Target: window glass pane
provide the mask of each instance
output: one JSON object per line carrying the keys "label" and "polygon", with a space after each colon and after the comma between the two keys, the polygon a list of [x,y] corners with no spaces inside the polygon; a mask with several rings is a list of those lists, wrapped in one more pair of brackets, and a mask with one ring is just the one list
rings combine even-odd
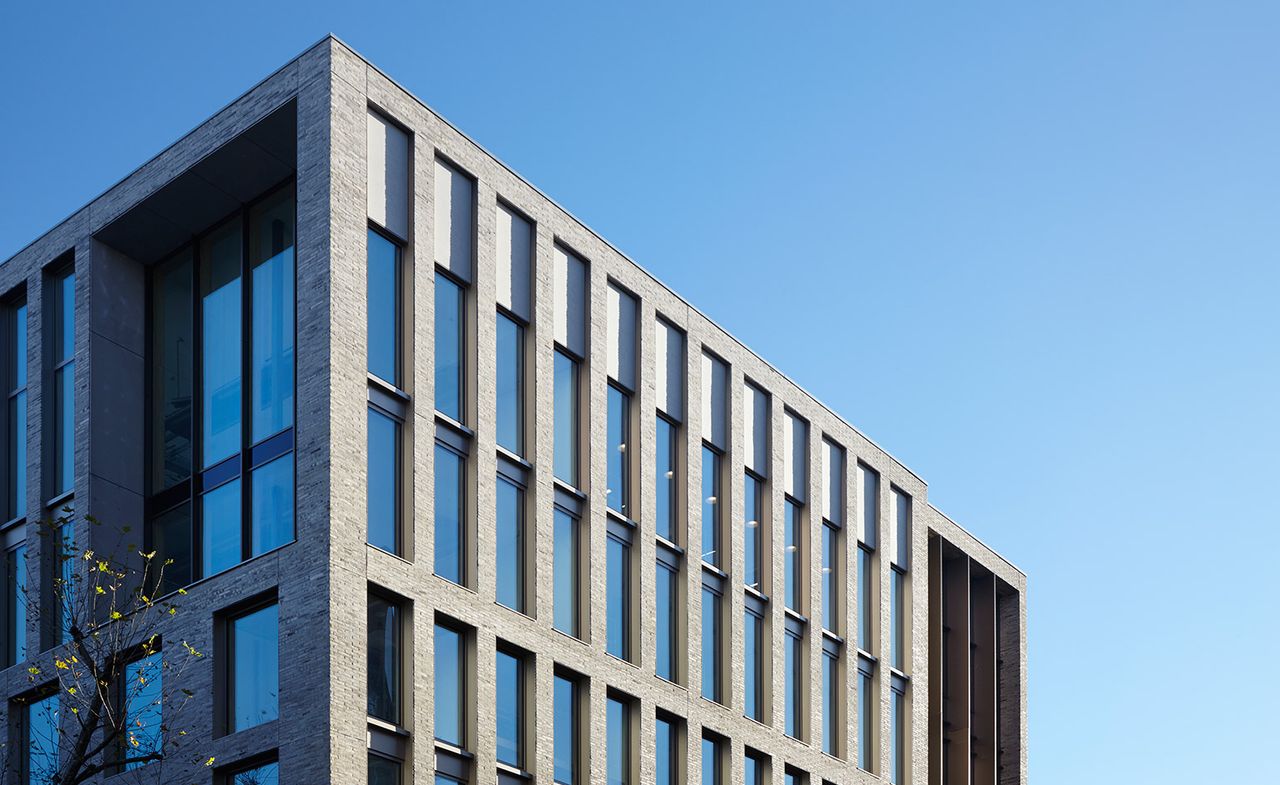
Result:
{"label": "window glass pane", "polygon": [[871,771],[874,752],[872,745],[872,725],[873,721],[872,704],[872,680],[870,675],[860,669],[858,691],[857,695],[858,703],[858,767],[864,770]]}
{"label": "window glass pane", "polygon": [[554,403],[553,410],[554,429],[553,440],[555,477],[572,485],[577,486],[578,456],[578,397],[577,362],[557,350],[554,357]]}
{"label": "window glass pane", "polygon": [[676,680],[676,623],[677,613],[675,601],[677,589],[676,580],[676,573],[660,561],[656,567],[655,595],[656,611],[656,672],[658,676],[673,682]]}
{"label": "window glass pane", "polygon": [[127,734],[122,747],[126,770],[136,769],[159,757],[162,751],[162,671],[161,654],[157,651],[140,660],[129,663],[126,667],[123,685]]}
{"label": "window glass pane", "polygon": [[462,533],[463,515],[463,457],[438,443],[435,449],[435,541],[434,570],[437,575],[459,584],[463,583],[463,537]]}
{"label": "window glass pane", "polygon": [[800,683],[798,670],[800,657],[799,650],[799,639],[787,633],[784,637],[784,673],[785,733],[790,736],[799,737],[799,689]]}
{"label": "window glass pane", "polygon": [[858,647],[870,653],[874,653],[871,630],[873,621],[872,610],[873,569],[872,564],[872,554],[864,548],[858,547],[858,612],[857,616],[858,632]]}
{"label": "window glass pane", "polygon": [[231,785],[279,785],[278,764],[273,762],[250,770],[238,773],[231,779]]}
{"label": "window glass pane", "polygon": [[499,313],[497,317],[496,412],[496,436],[498,445],[518,455],[523,455],[523,387],[524,383],[523,354],[523,328],[508,316]]}
{"label": "window glass pane", "polygon": [[677,741],[674,729],[669,721],[660,717],[656,720],[655,735],[655,785],[676,785],[677,781],[676,761],[677,755],[675,748]]}
{"label": "window glass pane", "polygon": [[399,553],[399,508],[400,471],[399,466],[399,424],[391,418],[374,409],[369,409],[367,417],[368,429],[367,520],[369,544],[391,553]]}
{"label": "window glass pane", "polygon": [[256,207],[250,217],[250,260],[252,271],[252,439],[255,443],[292,425],[294,405],[294,198],[290,189]]}
{"label": "window glass pane", "polygon": [[434,707],[435,737],[443,741],[460,747],[464,746],[463,729],[464,696],[465,692],[464,682],[463,645],[462,635],[454,629],[436,624],[435,629]]}
{"label": "window glass pane", "polygon": [[497,480],[496,499],[496,541],[497,602],[522,613],[525,609],[524,596],[525,579],[524,572],[524,493],[519,487],[500,476]]}
{"label": "window glass pane", "polygon": [[369,754],[369,785],[401,785],[401,763],[381,756]]}
{"label": "window glass pane", "polygon": [[232,620],[231,629],[232,673],[231,730],[240,731],[277,718],[279,673],[278,650],[278,607],[274,604]]}
{"label": "window glass pane", "polygon": [[252,555],[256,556],[292,541],[294,536],[294,522],[293,453],[290,452],[254,470],[252,485]]}
{"label": "window glass pane", "polygon": [[837,659],[829,654],[823,653],[823,704],[822,708],[823,730],[823,751],[832,755],[837,755],[837,706],[836,701],[837,675]]}
{"label": "window glass pane", "polygon": [[762,509],[761,504],[762,489],[760,481],[750,474],[746,474],[744,481],[744,584],[752,588],[761,589],[761,550],[760,546]]}
{"label": "window glass pane", "polygon": [[462,289],[446,276],[436,273],[435,328],[435,405],[438,411],[458,421],[462,422],[463,378]]}
{"label": "window glass pane", "polygon": [[523,728],[523,707],[524,697],[522,673],[522,665],[519,659],[509,653],[499,650],[496,656],[496,703],[497,761],[520,769],[524,767],[522,738]]}
{"label": "window glass pane", "polygon": [[192,471],[192,406],[194,390],[193,295],[192,252],[186,251],[159,266],[154,275],[152,289],[152,376],[153,424],[150,454],[152,490],[163,490],[189,477]]}
{"label": "window glass pane", "polygon": [[712,449],[704,445],[702,455],[702,560],[716,567],[721,565],[720,542],[719,500],[720,492],[720,464],[719,455]]}
{"label": "window glass pane", "polygon": [[703,697],[719,702],[721,700],[719,668],[720,627],[720,596],[704,586],[702,593],[702,693]]}
{"label": "window glass pane", "polygon": [[824,524],[823,528],[822,583],[822,618],[824,627],[834,632],[839,632],[836,604],[837,593],[836,583],[837,530]]}
{"label": "window glass pane", "polygon": [[763,785],[763,764],[753,755],[747,755],[744,760],[744,781],[745,785]]}
{"label": "window glass pane", "polygon": [[563,677],[556,676],[554,684],[554,781],[566,785],[577,785],[577,708],[576,687],[573,682]]}
{"label": "window glass pane", "polygon": [[23,543],[9,550],[5,555],[4,570],[4,598],[6,627],[4,641],[4,652],[3,667],[8,667],[26,659],[27,653],[26,638],[27,608],[26,585],[27,581],[26,558],[26,549]]}
{"label": "window glass pane", "polygon": [[629,467],[628,448],[629,398],[627,394],[609,385],[607,397],[607,439],[606,452],[607,474],[606,502],[609,507],[625,516],[629,514]]}
{"label": "window glass pane", "polygon": [[368,372],[398,387],[402,385],[398,372],[400,307],[399,286],[399,250],[396,245],[370,228],[367,233],[368,255],[367,280],[367,348]]}
{"label": "window glass pane", "polygon": [[676,542],[677,516],[676,454],[676,428],[671,422],[660,416],[656,420],[656,513],[655,522],[657,534],[671,542]]}
{"label": "window glass pane", "polygon": [[878,534],[879,506],[878,484],[879,476],[873,471],[860,466],[859,470],[862,480],[861,500],[863,524],[863,541],[872,548],[876,547]]}
{"label": "window glass pane", "polygon": [[202,502],[202,536],[203,570],[202,575],[206,577],[228,569],[241,562],[241,483],[237,478],[203,495]]}
{"label": "window glass pane", "polygon": [[890,783],[897,785],[905,782],[905,753],[903,732],[904,728],[903,705],[904,696],[893,690],[890,705]]}
{"label": "window glass pane", "polygon": [[54,694],[27,705],[27,736],[26,763],[29,785],[53,785],[58,774],[60,738],[59,729],[60,708],[58,695]]}
{"label": "window glass pane", "polygon": [[7,520],[13,520],[24,516],[26,507],[27,451],[27,393],[25,389],[10,397],[8,403],[8,476],[7,480],[8,496]]}
{"label": "window glass pane", "polygon": [[203,467],[208,467],[240,451],[241,445],[241,243],[240,220],[234,219],[204,239],[201,250],[202,344]]}
{"label": "window glass pane", "polygon": [[890,660],[893,667],[901,670],[905,670],[905,626],[904,591],[905,575],[895,569],[891,571],[891,655]]}
{"label": "window glass pane", "polygon": [[615,537],[609,536],[606,540],[606,594],[607,652],[615,656],[626,659],[630,653],[629,590],[630,578],[629,547]]}
{"label": "window glass pane", "polygon": [[400,675],[401,667],[399,610],[396,604],[376,595],[370,595],[368,603],[368,714],[391,723],[400,723]]}
{"label": "window glass pane", "polygon": [[800,575],[800,530],[802,525],[799,506],[788,500],[785,504],[784,539],[785,546],[784,561],[784,583],[786,608],[800,611]]}
{"label": "window glass pane", "polygon": [[556,508],[554,514],[554,604],[553,623],[556,629],[576,637],[578,633],[578,521],[562,509]]}
{"label": "window glass pane", "polygon": [[762,620],[754,613],[747,611],[744,616],[744,715],[759,722],[763,719],[761,682],[762,666]]}
{"label": "window glass pane", "polygon": [[607,700],[606,713],[607,735],[606,746],[607,750],[606,761],[606,785],[627,785],[629,780],[630,735],[627,704],[611,698]]}
{"label": "window glass pane", "polygon": [[721,785],[719,753],[718,744],[712,740],[705,737],[702,740],[702,785]]}
{"label": "window glass pane", "polygon": [[55,300],[56,317],[54,350],[56,363],[74,357],[75,326],[74,318],[75,312],[75,290],[76,276],[73,270],[59,278],[56,285]]}
{"label": "window glass pane", "polygon": [[55,398],[55,418],[54,495],[71,492],[74,480],[74,437],[75,425],[74,420],[75,400],[75,362],[69,362],[56,369],[54,376]]}
{"label": "window glass pane", "polygon": [[11,389],[20,389],[26,387],[28,354],[27,345],[28,336],[27,331],[27,320],[28,308],[24,301],[13,309],[13,325],[12,344],[10,358],[10,379],[12,383]]}

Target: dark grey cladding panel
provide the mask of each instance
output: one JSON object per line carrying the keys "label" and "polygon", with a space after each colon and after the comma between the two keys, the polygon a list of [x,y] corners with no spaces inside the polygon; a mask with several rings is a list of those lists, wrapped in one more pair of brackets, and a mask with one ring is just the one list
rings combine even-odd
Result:
{"label": "dark grey cladding panel", "polygon": [[97,239],[136,260],[149,264],[159,260],[187,241],[274,186],[288,179],[296,171],[296,102],[291,100],[246,131],[216,150],[105,227],[97,235]]}

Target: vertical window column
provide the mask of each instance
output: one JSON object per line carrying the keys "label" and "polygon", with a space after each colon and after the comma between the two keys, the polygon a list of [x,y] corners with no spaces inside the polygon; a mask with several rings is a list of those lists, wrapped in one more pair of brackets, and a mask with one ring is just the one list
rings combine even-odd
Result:
{"label": "vertical window column", "polygon": [[880,518],[880,480],[877,472],[859,462],[856,471],[858,496],[857,523],[856,611],[855,615],[858,677],[857,686],[857,766],[868,772],[878,772],[877,751],[877,720],[879,716],[876,672],[879,628],[878,565],[877,553]]}
{"label": "vertical window column", "polygon": [[26,513],[27,473],[27,308],[25,297],[10,302],[4,310],[4,361],[0,369],[7,394],[6,416],[2,423],[5,442],[3,488],[6,521],[12,522],[24,518]]}
{"label": "vertical window column", "polygon": [[844,685],[846,641],[844,637],[845,589],[844,507],[845,463],[843,449],[826,439],[822,440],[822,592],[823,700],[822,704],[823,752],[842,759],[845,754],[846,691]]}
{"label": "vertical window column", "polygon": [[890,634],[891,695],[890,716],[890,782],[896,785],[906,783],[910,766],[909,731],[910,723],[909,699],[911,651],[911,604],[909,576],[911,545],[911,497],[895,486],[892,490],[893,517],[895,526],[891,561]]}
{"label": "vertical window column", "polygon": [[808,566],[809,534],[806,507],[808,488],[808,424],[790,411],[784,411],[783,421],[784,431],[784,523],[783,542],[784,548],[785,702],[786,712],[784,733],[800,740],[807,740],[809,733],[808,713],[809,689],[808,644],[810,583]]}
{"label": "vertical window column", "polygon": [[725,544],[724,521],[725,498],[723,494],[723,458],[728,448],[728,366],[719,358],[704,352],[701,365],[702,410],[701,507],[701,693],[704,698],[720,703],[725,703],[725,641],[728,637],[724,606],[727,602],[729,551]]}
{"label": "vertical window column", "polygon": [[637,528],[633,506],[634,486],[632,455],[636,453],[632,400],[636,386],[637,365],[636,317],[638,306],[636,298],[611,282],[607,288],[607,338],[606,443],[605,447],[607,530],[606,553],[606,652],[625,660],[634,660],[636,655],[632,642],[636,635],[636,622],[632,610],[638,597],[636,582],[632,580],[634,555],[632,545]]}
{"label": "vertical window column", "polygon": [[581,523],[586,501],[581,470],[585,462],[581,460],[582,390],[587,343],[587,270],[586,263],[563,246],[557,244],[554,249],[553,303],[554,319],[553,384],[553,473],[555,480],[555,507],[553,517],[553,583],[554,595],[553,626],[564,633],[583,639],[586,627],[582,593],[589,570],[582,557],[587,552]]}
{"label": "vertical window column", "polygon": [[685,658],[681,637],[681,616],[685,608],[682,576],[684,572],[686,535],[681,494],[684,485],[681,471],[683,450],[681,423],[684,419],[685,335],[660,316],[655,319],[655,385],[657,396],[657,409],[655,417],[655,464],[654,471],[656,504],[655,515],[656,562],[655,574],[656,675],[671,682],[683,683]]}

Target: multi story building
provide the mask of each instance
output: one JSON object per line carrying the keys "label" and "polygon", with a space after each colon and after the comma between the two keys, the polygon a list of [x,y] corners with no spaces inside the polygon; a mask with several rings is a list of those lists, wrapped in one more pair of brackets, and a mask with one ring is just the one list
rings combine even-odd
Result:
{"label": "multi story building", "polygon": [[[187,591],[162,641],[188,640],[210,654],[185,676],[196,697],[186,745],[215,765],[167,772],[165,782],[598,784],[1026,783],[1025,576],[929,504],[924,481],[340,42],[327,37],[0,266],[9,415],[4,421],[4,665],[10,743],[31,782],[33,702],[27,667],[60,645],[56,632],[18,612],[14,597],[41,590],[55,572],[34,527],[44,514],[68,506],[107,522],[145,521],[147,544],[173,563],[167,583]],[[103,536],[76,519],[76,537]]]}

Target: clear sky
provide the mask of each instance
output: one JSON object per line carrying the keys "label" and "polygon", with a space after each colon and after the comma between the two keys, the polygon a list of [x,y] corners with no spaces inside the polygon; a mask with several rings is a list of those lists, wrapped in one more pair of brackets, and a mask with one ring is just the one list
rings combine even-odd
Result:
{"label": "clear sky", "polygon": [[0,23],[0,259],[14,252],[331,30],[931,482],[929,499],[1030,574],[1030,766],[1035,785],[1098,783],[1280,782],[1278,647],[1280,518],[1275,506],[1280,438],[1280,4],[1265,2],[872,3],[538,3],[220,2],[5,3]]}

